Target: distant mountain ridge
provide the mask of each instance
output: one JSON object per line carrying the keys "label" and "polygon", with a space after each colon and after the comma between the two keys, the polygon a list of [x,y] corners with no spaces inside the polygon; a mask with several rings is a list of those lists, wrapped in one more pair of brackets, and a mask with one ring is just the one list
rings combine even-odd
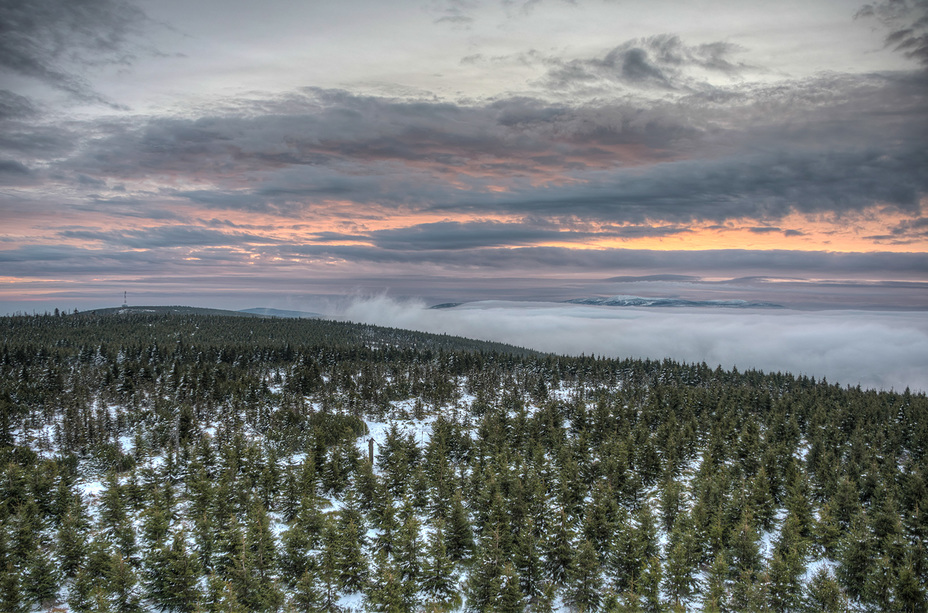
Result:
{"label": "distant mountain ridge", "polygon": [[236,313],[246,313],[265,317],[288,318],[323,318],[327,316],[313,312],[308,312],[278,309],[274,308],[267,308],[257,307],[238,311]]}
{"label": "distant mountain ridge", "polygon": [[676,298],[660,298],[620,295],[609,297],[589,297],[566,300],[567,303],[588,305],[622,307],[699,307],[734,308],[757,308],[773,309],[785,308],[781,305],[767,302],[752,302],[740,299],[720,300],[692,300]]}
{"label": "distant mountain ridge", "polygon": [[290,319],[305,318],[325,318],[322,314],[308,312],[284,310],[271,308],[255,308],[240,310],[233,310],[201,307],[181,306],[125,306],[95,309],[79,312],[79,314],[110,315],[163,314],[202,315],[240,317],[282,318]]}
{"label": "distant mountain ridge", "polygon": [[212,308],[183,306],[129,306],[93,309],[78,312],[77,315],[150,315],[154,314],[199,315],[225,316],[232,317],[260,317],[260,315],[239,311]]}

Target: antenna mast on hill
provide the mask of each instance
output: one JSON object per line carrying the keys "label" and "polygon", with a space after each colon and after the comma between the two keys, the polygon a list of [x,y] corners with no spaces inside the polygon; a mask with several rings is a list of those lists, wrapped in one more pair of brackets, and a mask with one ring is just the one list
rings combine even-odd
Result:
{"label": "antenna mast on hill", "polygon": [[124,302],[122,306],[124,307],[128,307],[127,300],[127,293],[128,292],[124,291]]}

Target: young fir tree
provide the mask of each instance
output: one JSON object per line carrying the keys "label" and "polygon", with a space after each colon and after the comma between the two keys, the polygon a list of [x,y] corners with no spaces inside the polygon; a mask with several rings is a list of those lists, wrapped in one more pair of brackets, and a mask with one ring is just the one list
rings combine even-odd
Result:
{"label": "young fir tree", "polygon": [[872,566],[873,554],[873,547],[871,543],[871,535],[862,512],[858,513],[852,521],[850,529],[840,541],[838,547],[838,565],[836,569],[837,577],[851,598],[861,598]]}
{"label": "young fir tree", "polygon": [[662,581],[662,569],[660,560],[656,555],[649,560],[640,582],[640,591],[642,596],[644,612],[649,613],[660,613],[666,609],[661,597],[660,588]]}
{"label": "young fir tree", "polygon": [[393,504],[392,496],[385,487],[382,491],[386,498],[386,500],[381,501],[379,513],[375,520],[378,532],[374,539],[372,546],[375,552],[383,551],[389,555],[392,555],[396,545],[397,536],[400,528],[397,517],[397,511]]}
{"label": "young fir tree", "polygon": [[759,547],[759,537],[754,527],[753,517],[745,514],[734,530],[730,540],[730,550],[735,576],[740,577],[745,576],[753,580],[761,569],[762,563]]}
{"label": "young fir tree", "polygon": [[19,578],[20,576],[12,560],[6,560],[0,573],[0,606],[2,610],[11,613],[26,613],[30,608],[23,597]]}
{"label": "young fir tree", "polygon": [[566,512],[561,510],[559,520],[555,525],[555,530],[549,534],[544,542],[544,554],[545,566],[548,579],[556,585],[562,586],[568,584],[575,562],[575,546],[573,542],[573,531],[570,525]]}
{"label": "young fir tree", "polygon": [[346,591],[352,592],[361,590],[364,584],[368,570],[367,563],[362,550],[366,540],[355,514],[349,512],[345,506],[339,513],[336,534],[332,535],[336,540],[334,544],[339,572],[339,586]]}
{"label": "young fir tree", "polygon": [[601,567],[596,549],[590,540],[584,540],[580,547],[572,574],[570,587],[566,600],[571,606],[582,613],[591,613],[599,610],[602,600],[601,592],[602,588]]}
{"label": "young fir tree", "polygon": [[384,550],[379,550],[376,555],[373,575],[365,590],[365,599],[368,610],[385,613],[406,613],[414,610],[414,604],[408,600],[408,595],[402,579],[402,572],[396,563]]}
{"label": "young fir tree", "polygon": [[306,497],[300,504],[296,515],[290,526],[283,534],[281,538],[281,550],[279,562],[282,580],[287,586],[292,587],[301,580],[306,573],[314,570],[315,560],[310,552],[318,547],[325,523],[325,519],[317,507],[315,498]]}
{"label": "young fir tree", "polygon": [[397,536],[396,546],[394,554],[399,568],[402,574],[402,580],[405,588],[412,593],[418,592],[418,583],[420,579],[421,567],[420,552],[422,548],[419,535],[420,531],[420,525],[410,500],[406,498],[402,512],[403,520]]}
{"label": "young fir tree", "polygon": [[699,559],[693,527],[689,520],[689,515],[684,511],[677,515],[669,539],[667,554],[666,570],[663,587],[673,605],[675,610],[685,610],[687,603],[698,587],[694,575],[697,568]]}
{"label": "young fir tree", "polygon": [[274,536],[270,528],[270,520],[264,505],[260,500],[255,500],[248,518],[248,525],[245,537],[246,556],[248,560],[252,575],[256,583],[253,599],[242,602],[251,606],[258,610],[276,610],[283,601],[283,595],[276,581],[274,574],[276,563],[276,544]]}
{"label": "young fir tree", "polygon": [[163,496],[155,495],[153,503],[142,512],[142,531],[143,553],[147,554],[161,549],[166,545],[170,524],[170,517],[166,505],[166,501]]}
{"label": "young fir tree", "polygon": [[250,613],[246,607],[239,602],[236,592],[231,583],[214,573],[210,573],[207,577],[206,584],[206,592],[202,600],[201,610],[205,613]]}
{"label": "young fir tree", "polygon": [[769,566],[770,584],[770,603],[773,610],[778,613],[783,613],[796,610],[800,604],[802,593],[802,577],[805,573],[805,553],[806,547],[802,535],[801,517],[790,513],[787,517],[777,539]]}
{"label": "young fir tree", "polygon": [[502,585],[503,559],[505,554],[499,547],[500,540],[497,529],[481,537],[478,550],[475,556],[475,560],[469,574],[467,593],[468,606],[473,610],[481,613],[493,610]]}
{"label": "young fir tree", "polygon": [[74,578],[83,562],[87,550],[86,535],[89,526],[89,522],[84,514],[81,506],[72,506],[65,512],[58,530],[57,539],[56,554],[60,571],[65,578]]}
{"label": "young fir tree", "polygon": [[44,603],[50,601],[56,597],[59,589],[59,577],[57,569],[51,558],[48,547],[40,536],[36,539],[38,547],[29,554],[26,560],[23,579],[25,587],[25,598],[32,603]]}
{"label": "young fir tree", "polygon": [[615,533],[615,523],[618,512],[615,497],[608,485],[605,481],[598,481],[592,489],[592,502],[587,506],[583,524],[583,538],[590,540],[602,560]]}
{"label": "young fir tree", "polygon": [[70,608],[79,613],[95,611],[102,599],[108,598],[110,578],[112,574],[112,556],[108,543],[98,534],[90,543],[84,565],[78,572],[69,590],[68,603]]}
{"label": "young fir tree", "polygon": [[728,606],[730,599],[730,594],[728,586],[728,578],[730,570],[729,563],[724,551],[720,551],[716,556],[708,572],[705,588],[703,590],[702,604],[703,610],[710,612],[723,612],[729,610]]}
{"label": "young fir tree", "polygon": [[541,556],[540,543],[541,539],[537,533],[533,517],[526,517],[515,538],[514,564],[519,576],[521,589],[530,604],[538,602],[543,595],[545,574],[545,569]]}
{"label": "young fir tree", "polygon": [[428,600],[439,607],[450,610],[460,605],[461,598],[458,593],[457,576],[453,562],[447,554],[443,529],[443,523],[439,520],[433,531],[429,533],[426,554],[422,569],[421,584],[423,592],[428,596]]}
{"label": "young fir tree", "polygon": [[507,563],[504,568],[500,580],[501,584],[497,600],[497,605],[493,609],[499,613],[522,613],[524,610],[524,597],[519,584],[519,579],[511,563]]}
{"label": "young fir tree", "polygon": [[897,574],[892,561],[884,554],[871,561],[867,578],[862,591],[861,600],[876,610],[885,611],[890,611],[896,600],[894,592]]}
{"label": "young fir tree", "polygon": [[307,570],[299,579],[295,584],[292,593],[290,605],[293,610],[299,613],[322,613],[327,611],[325,595],[319,583],[319,579],[314,570]]}
{"label": "young fir tree", "polygon": [[236,515],[232,514],[223,517],[221,522],[217,521],[216,529],[217,533],[215,540],[215,553],[213,557],[213,567],[215,572],[224,580],[232,581],[244,556],[245,540],[244,533]]}
{"label": "young fir tree", "polygon": [[198,587],[199,569],[194,556],[187,551],[183,530],[174,533],[171,545],[163,547],[157,557],[156,564],[149,572],[149,597],[164,608],[187,613],[196,609],[200,595]]}
{"label": "young fir tree", "polygon": [[131,564],[117,554],[113,554],[111,561],[111,577],[112,607],[115,613],[141,613],[142,609],[139,579]]}
{"label": "young fir tree", "polygon": [[926,597],[925,589],[919,580],[912,554],[908,554],[898,568],[894,587],[895,603],[901,610],[922,613],[928,610],[928,601]]}
{"label": "young fir tree", "polygon": [[340,584],[341,579],[339,529],[335,522],[327,517],[323,532],[322,549],[317,563],[318,573],[315,578],[322,593],[323,606],[327,609],[334,607],[341,593]]}
{"label": "young fir tree", "polygon": [[835,578],[825,567],[821,567],[816,572],[806,587],[803,602],[803,609],[809,613],[844,613],[847,609],[847,600],[840,586]]}
{"label": "young fir tree", "polygon": [[449,558],[453,561],[459,562],[468,558],[474,547],[473,533],[470,521],[462,502],[460,490],[456,490],[452,498],[451,509],[446,531],[446,544]]}

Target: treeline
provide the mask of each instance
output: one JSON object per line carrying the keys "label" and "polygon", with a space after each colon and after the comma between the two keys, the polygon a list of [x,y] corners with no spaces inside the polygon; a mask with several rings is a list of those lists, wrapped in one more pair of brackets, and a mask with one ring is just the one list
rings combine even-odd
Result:
{"label": "treeline", "polygon": [[[928,582],[928,489],[928,399],[922,394],[868,391],[784,374],[729,371],[679,363],[544,355],[499,345],[346,323],[188,316],[66,316],[0,318],[0,610],[15,612],[66,601],[72,611],[331,611],[346,607],[375,611],[553,611],[798,611],[925,611]],[[367,423],[391,422],[372,463],[367,460]]]}

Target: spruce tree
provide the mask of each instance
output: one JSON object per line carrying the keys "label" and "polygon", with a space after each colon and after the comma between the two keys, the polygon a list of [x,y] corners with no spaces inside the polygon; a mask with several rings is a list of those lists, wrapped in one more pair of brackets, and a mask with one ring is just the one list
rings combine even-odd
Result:
{"label": "spruce tree", "polygon": [[491,532],[481,537],[478,550],[468,578],[467,593],[468,606],[473,610],[481,613],[494,610],[495,603],[502,586],[503,560],[504,553],[499,546],[500,541],[498,530]]}
{"label": "spruce tree", "polygon": [[500,613],[522,613],[524,610],[524,597],[519,584],[519,579],[512,565],[507,563],[504,568],[500,580],[501,584],[497,598],[497,605],[493,608]]}
{"label": "spruce tree", "polygon": [[302,580],[305,574],[314,570],[315,559],[310,555],[310,550],[315,549],[321,539],[320,533],[324,526],[324,519],[315,505],[315,501],[306,497],[300,505],[296,516],[281,538],[281,548],[279,562],[281,573],[281,578],[287,586],[292,587],[298,582]]}
{"label": "spruce tree", "polygon": [[149,596],[163,608],[184,612],[191,612],[196,609],[200,595],[198,587],[199,571],[195,558],[187,551],[183,530],[174,533],[171,545],[162,548],[155,559],[155,566],[149,570]]}
{"label": "spruce tree", "polygon": [[452,498],[450,515],[446,532],[446,544],[449,558],[458,563],[467,558],[474,548],[473,531],[462,501],[460,490],[456,490]]}
{"label": "spruce tree", "polygon": [[526,517],[522,526],[516,536],[514,545],[515,549],[514,556],[515,567],[520,577],[520,585],[523,593],[530,603],[534,603],[542,597],[544,587],[545,569],[540,550],[540,538],[536,532],[534,520],[530,517]]}
{"label": "spruce tree", "polygon": [[457,577],[453,562],[447,554],[442,522],[439,521],[433,531],[429,533],[426,554],[422,569],[421,584],[423,592],[428,596],[431,601],[450,608],[456,606],[460,603],[457,587]]}
{"label": "spruce tree", "polygon": [[902,611],[917,613],[925,613],[928,609],[928,602],[923,584],[919,581],[912,555],[908,555],[898,569],[894,588],[895,602]]}
{"label": "spruce tree", "polygon": [[696,590],[697,584],[694,575],[698,562],[698,557],[693,527],[689,522],[688,513],[678,514],[669,538],[666,569],[663,586],[676,610],[682,610]]}
{"label": "spruce tree", "polygon": [[68,603],[71,609],[80,613],[94,611],[101,601],[108,596],[110,579],[112,575],[112,556],[107,542],[98,535],[89,543],[88,552],[84,564],[77,574],[69,590]]}
{"label": "spruce tree", "polygon": [[306,570],[296,583],[292,592],[291,605],[293,609],[299,613],[322,613],[327,610],[325,606],[325,596],[319,584],[319,580],[313,570]]}
{"label": "spruce tree", "polygon": [[248,526],[245,537],[245,544],[246,554],[253,576],[256,581],[256,589],[257,593],[254,600],[246,603],[252,605],[261,610],[274,610],[282,600],[282,595],[279,590],[274,579],[274,572],[276,564],[276,544],[274,536],[270,528],[270,520],[264,505],[260,500],[255,500],[248,518]]}
{"label": "spruce tree", "polygon": [[801,518],[791,512],[786,519],[776,542],[769,566],[770,584],[770,601],[772,609],[778,613],[796,610],[799,605],[802,594],[802,577],[805,572],[805,543],[802,536]]}
{"label": "spruce tree", "polygon": [[839,542],[838,551],[838,565],[835,573],[851,598],[860,598],[864,593],[864,589],[871,569],[873,557],[873,550],[869,529],[862,514],[858,514],[852,521],[851,528]]}
{"label": "spruce tree", "polygon": [[810,613],[844,613],[847,609],[847,599],[837,581],[827,568],[821,567],[815,573],[806,587],[803,602],[804,610]]}
{"label": "spruce tree", "polygon": [[547,576],[552,583],[561,586],[568,584],[575,562],[575,546],[573,542],[573,531],[570,525],[566,512],[561,509],[559,521],[555,524],[555,530],[548,535],[544,543],[544,557]]}
{"label": "spruce tree", "polygon": [[23,580],[25,587],[25,596],[28,601],[34,603],[42,603],[55,599],[59,588],[59,578],[57,570],[46,547],[41,546],[41,539],[39,539],[40,546],[33,550],[27,558]]}
{"label": "spruce tree", "polygon": [[118,554],[113,554],[111,561],[111,576],[112,606],[115,613],[138,613],[142,611],[139,580],[132,566]]}
{"label": "spruce tree", "polygon": [[29,609],[23,597],[19,578],[20,576],[12,561],[6,561],[4,570],[0,575],[0,605],[3,611],[11,613],[26,613]]}
{"label": "spruce tree", "polygon": [[353,518],[346,515],[343,510],[340,514],[335,545],[337,554],[337,561],[339,572],[339,586],[343,589],[351,592],[358,591],[363,587],[367,572],[367,562],[362,551],[365,539],[360,527]]}
{"label": "spruce tree", "polygon": [[417,591],[417,585],[420,578],[421,568],[420,552],[422,548],[419,535],[420,531],[420,524],[409,499],[407,497],[403,510],[403,522],[397,535],[396,548],[394,554],[399,568],[402,574],[402,580],[405,588],[413,593]]}
{"label": "spruce tree", "polygon": [[590,540],[584,540],[579,549],[575,565],[572,572],[571,584],[566,601],[577,610],[583,613],[591,613],[599,610],[602,599],[601,595],[602,581],[600,574],[601,568],[596,550]]}
{"label": "spruce tree", "polygon": [[382,550],[377,553],[374,567],[374,571],[370,582],[366,588],[366,595],[365,599],[368,610],[385,613],[405,613],[413,611],[413,603],[409,601],[402,577],[402,571],[386,552]]}
{"label": "spruce tree", "polygon": [[341,547],[338,527],[331,519],[326,518],[323,535],[322,549],[318,562],[318,583],[322,591],[324,607],[334,607],[340,595],[341,575],[340,555]]}
{"label": "spruce tree", "polygon": [[66,511],[58,531],[56,553],[60,571],[65,578],[71,578],[75,577],[85,557],[87,548],[86,539],[86,533],[89,523],[84,515],[80,506],[73,506]]}
{"label": "spruce tree", "polygon": [[643,598],[643,608],[646,613],[660,613],[666,609],[661,597],[660,588],[662,581],[662,569],[660,560],[656,555],[649,560],[640,582],[640,592]]}
{"label": "spruce tree", "polygon": [[723,550],[717,554],[708,572],[706,583],[703,593],[702,604],[703,610],[710,612],[720,612],[729,610],[730,593],[728,585],[729,567],[729,562]]}

